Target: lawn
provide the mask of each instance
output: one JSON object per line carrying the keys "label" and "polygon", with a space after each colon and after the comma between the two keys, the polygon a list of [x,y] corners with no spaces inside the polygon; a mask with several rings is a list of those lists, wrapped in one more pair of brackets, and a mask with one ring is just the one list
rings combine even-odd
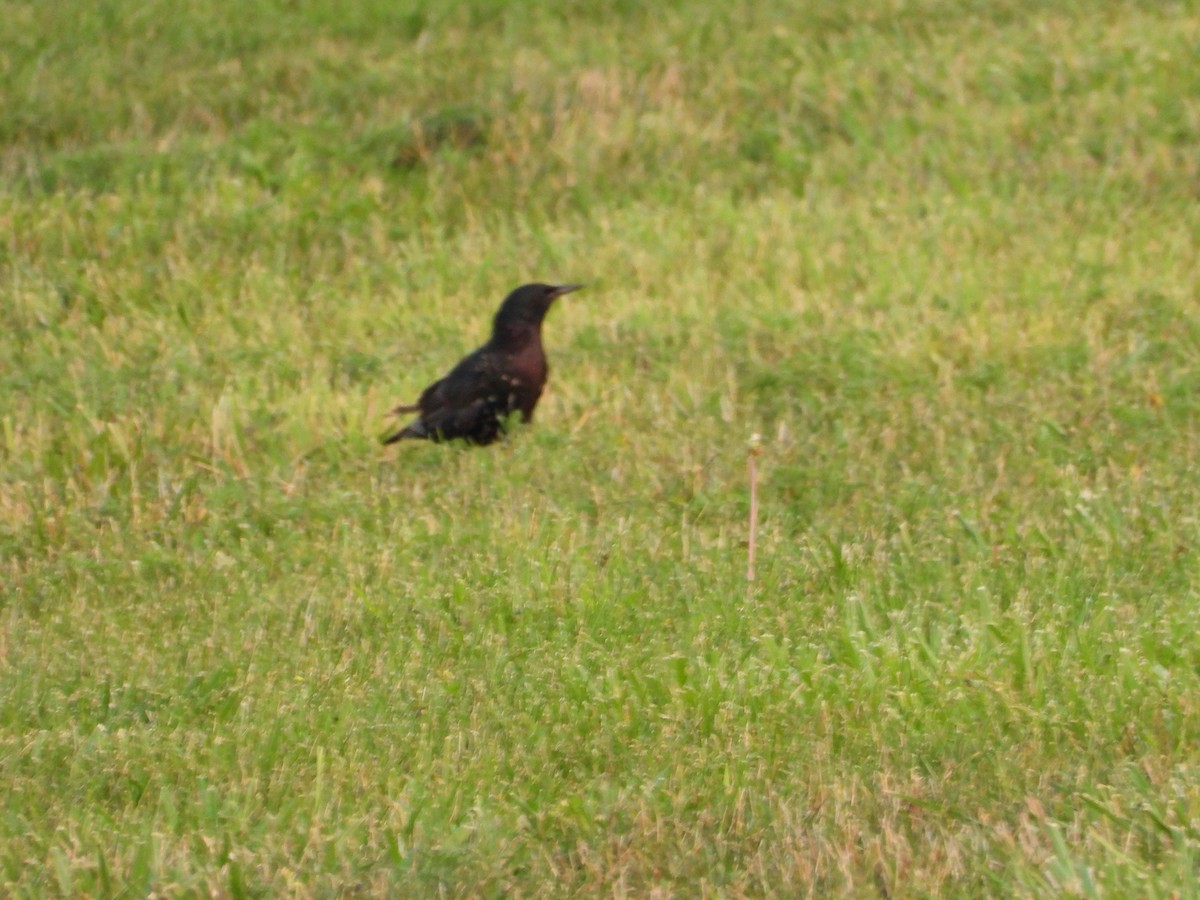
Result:
{"label": "lawn", "polygon": [[[457,2],[0,1],[0,892],[8,896],[1197,896],[1200,862],[1200,14],[1192,2],[926,0]],[[554,308],[544,330],[553,373],[535,423],[489,449],[410,442],[383,448],[389,413],[483,340],[500,299],[533,280],[586,283]],[[756,578],[747,580],[752,435],[759,435]]]}

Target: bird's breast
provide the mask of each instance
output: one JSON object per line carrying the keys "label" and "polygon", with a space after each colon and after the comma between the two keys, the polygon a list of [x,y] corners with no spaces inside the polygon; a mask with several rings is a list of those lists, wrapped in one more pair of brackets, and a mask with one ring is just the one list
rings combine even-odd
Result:
{"label": "bird's breast", "polygon": [[540,388],[545,382],[548,372],[548,365],[540,342],[535,342],[524,347],[513,355],[509,371],[514,377],[530,387]]}

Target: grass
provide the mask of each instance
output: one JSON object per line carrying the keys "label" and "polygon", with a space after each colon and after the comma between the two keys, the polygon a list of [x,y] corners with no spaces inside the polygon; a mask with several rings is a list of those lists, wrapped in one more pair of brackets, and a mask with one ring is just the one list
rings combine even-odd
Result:
{"label": "grass", "polygon": [[[880,0],[703,4],[358,3],[35,4],[0,2],[0,361],[0,887],[6,895],[890,896],[1193,896],[1200,867],[1200,484],[1200,258],[1200,17],[1191,3]],[[546,324],[554,375],[535,424],[493,449],[378,444],[390,405],[407,399],[480,339],[502,294],[526,279],[586,281]],[[745,583],[748,440],[762,433],[757,581]]]}

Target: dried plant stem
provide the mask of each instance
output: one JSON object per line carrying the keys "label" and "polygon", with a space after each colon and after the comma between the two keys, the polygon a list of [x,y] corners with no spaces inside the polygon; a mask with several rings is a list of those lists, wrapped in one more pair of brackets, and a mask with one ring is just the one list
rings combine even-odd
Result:
{"label": "dried plant stem", "polygon": [[758,513],[757,471],[756,460],[761,451],[759,434],[754,434],[751,438],[748,456],[748,467],[750,498],[748,530],[748,552],[747,581],[753,584],[755,577],[756,540]]}

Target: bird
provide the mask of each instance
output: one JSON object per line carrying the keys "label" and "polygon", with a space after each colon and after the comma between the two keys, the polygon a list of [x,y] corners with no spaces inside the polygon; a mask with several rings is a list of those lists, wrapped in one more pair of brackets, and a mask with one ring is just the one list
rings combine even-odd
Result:
{"label": "bird", "polygon": [[416,419],[383,440],[384,445],[407,439],[424,439],[437,442],[459,438],[478,446],[491,444],[504,435],[508,418],[517,412],[524,423],[530,422],[547,380],[549,369],[541,338],[542,321],[557,298],[580,289],[582,284],[524,284],[508,294],[495,315],[489,341],[462,359],[450,372],[424,389],[416,403],[396,406],[393,415],[418,414]]}

